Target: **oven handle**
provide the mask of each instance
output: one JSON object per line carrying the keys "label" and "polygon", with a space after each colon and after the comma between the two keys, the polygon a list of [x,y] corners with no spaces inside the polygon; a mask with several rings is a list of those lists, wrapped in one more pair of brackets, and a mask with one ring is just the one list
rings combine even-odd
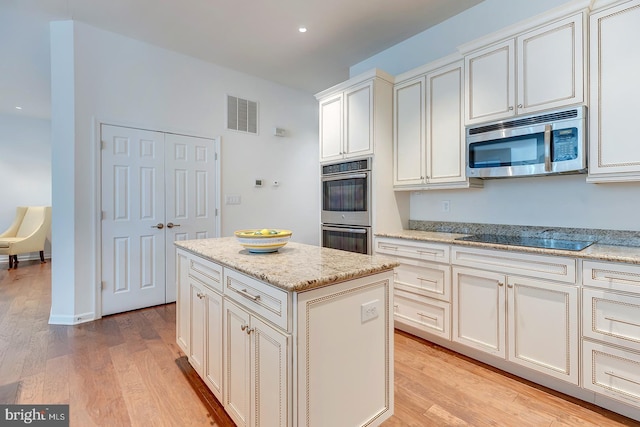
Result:
{"label": "oven handle", "polygon": [[367,173],[359,173],[355,174],[345,174],[347,175],[342,174],[327,176],[322,176],[322,181],[331,181],[349,179],[366,179],[368,175]]}
{"label": "oven handle", "polygon": [[355,229],[351,228],[337,227],[323,226],[322,229],[327,231],[331,231],[346,232],[356,234],[367,234],[368,230],[366,229]]}

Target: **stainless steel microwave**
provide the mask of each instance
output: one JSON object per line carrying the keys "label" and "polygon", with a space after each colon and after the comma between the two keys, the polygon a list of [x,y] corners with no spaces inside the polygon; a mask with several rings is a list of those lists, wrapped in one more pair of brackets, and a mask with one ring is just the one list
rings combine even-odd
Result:
{"label": "stainless steel microwave", "polygon": [[484,124],[466,128],[466,170],[468,178],[496,178],[532,176],[567,173],[585,173],[587,168],[586,137],[586,106],[579,106],[566,109],[546,112],[535,115],[524,116],[503,121]]}

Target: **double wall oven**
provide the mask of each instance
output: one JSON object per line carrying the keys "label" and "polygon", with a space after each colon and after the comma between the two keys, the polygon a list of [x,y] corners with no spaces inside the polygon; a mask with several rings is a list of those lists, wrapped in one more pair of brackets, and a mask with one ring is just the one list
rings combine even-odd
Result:
{"label": "double wall oven", "polygon": [[322,165],[321,169],[322,199],[322,210],[321,214],[322,230],[322,246],[326,247],[367,254],[371,253],[372,230],[371,191],[371,158],[362,159]]}

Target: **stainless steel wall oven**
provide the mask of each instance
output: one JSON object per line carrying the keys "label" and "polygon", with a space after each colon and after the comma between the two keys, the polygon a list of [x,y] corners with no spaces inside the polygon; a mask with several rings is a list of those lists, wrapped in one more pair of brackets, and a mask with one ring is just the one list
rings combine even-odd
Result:
{"label": "stainless steel wall oven", "polygon": [[371,203],[371,158],[362,159],[324,165],[321,167],[322,201],[321,221],[322,225],[322,246],[367,254],[371,254],[371,226],[372,222]]}

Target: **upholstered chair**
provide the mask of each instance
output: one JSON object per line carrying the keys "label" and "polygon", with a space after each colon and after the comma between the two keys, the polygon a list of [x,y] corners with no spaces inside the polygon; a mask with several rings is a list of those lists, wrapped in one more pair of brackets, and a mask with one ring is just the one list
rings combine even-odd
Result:
{"label": "upholstered chair", "polygon": [[47,206],[40,206],[36,207],[17,207],[16,212],[16,216],[10,227],[0,235],[0,255],[9,255],[9,269],[18,267],[18,260],[17,255],[26,253],[39,252],[41,261],[44,263],[44,250],[46,239],[50,232],[51,224],[51,207]]}

